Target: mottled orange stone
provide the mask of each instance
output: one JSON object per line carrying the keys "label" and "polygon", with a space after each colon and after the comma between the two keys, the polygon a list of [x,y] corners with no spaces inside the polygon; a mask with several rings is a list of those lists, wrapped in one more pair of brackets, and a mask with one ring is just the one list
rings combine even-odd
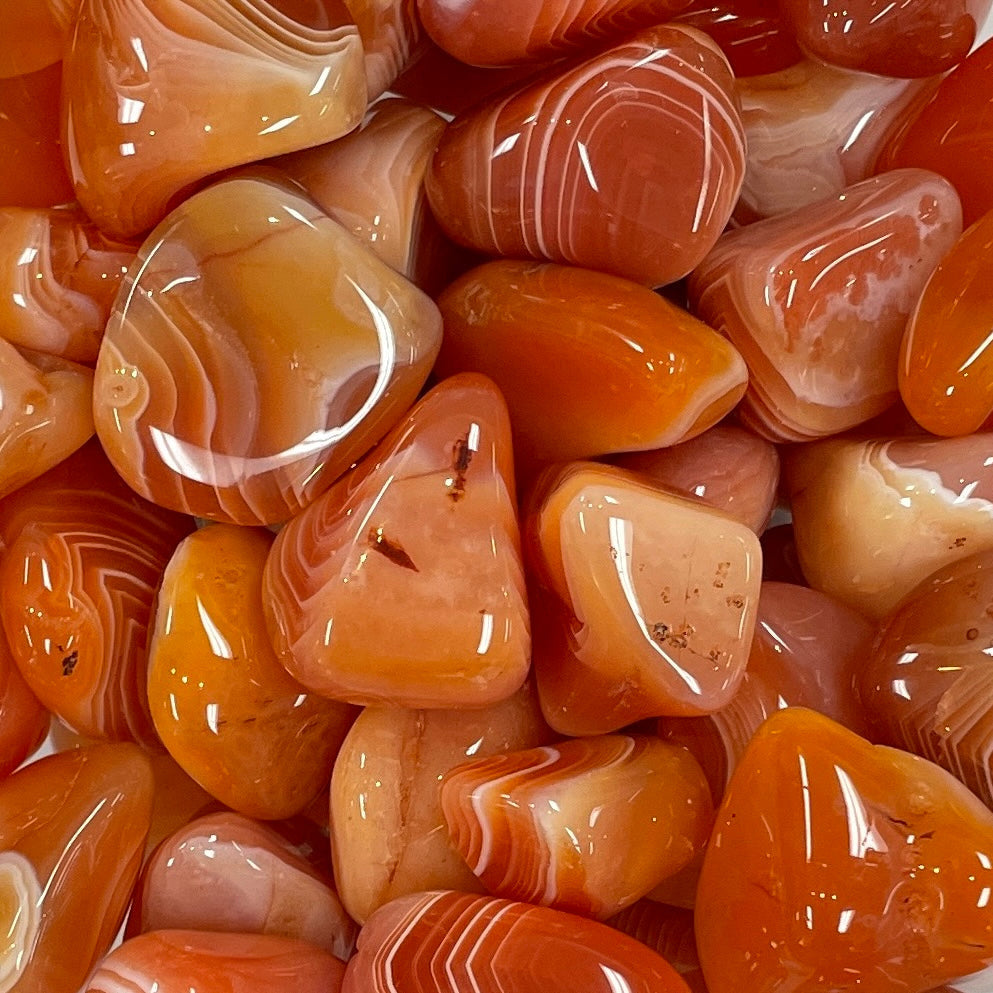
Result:
{"label": "mottled orange stone", "polygon": [[40,746],[48,731],[50,720],[49,712],[43,707],[26,684],[15,665],[5,638],[0,637],[0,781],[11,773]]}
{"label": "mottled orange stone", "polygon": [[0,0],[0,21],[3,25],[4,44],[0,50],[0,79],[39,71],[61,60],[70,35],[79,0]]}
{"label": "mottled orange stone", "polygon": [[698,715],[718,710],[729,702],[742,679],[753,633],[760,584],[761,554],[757,536],[743,524],[698,502],[661,489],[639,475],[591,463],[577,463],[543,474],[535,488],[526,525],[526,547],[539,586],[534,589],[534,663],[543,711],[550,725],[563,734],[588,735],[616,730],[644,717]]}
{"label": "mottled orange stone", "polygon": [[729,412],[744,393],[747,375],[741,356],[725,339],[675,305],[643,287],[611,275],[559,265],[501,261],[483,265],[462,276],[438,298],[446,329],[436,368],[442,376],[471,369],[492,377],[506,398],[514,428],[515,450],[521,464],[665,447],[702,433]]}
{"label": "mottled orange stone", "polygon": [[706,843],[714,817],[710,790],[702,769],[686,750],[645,735],[599,735],[470,761],[447,772],[441,786],[441,800],[447,826],[455,846],[488,891],[496,895],[604,919],[642,898],[663,879],[687,865]]}
{"label": "mottled orange stone", "polygon": [[158,741],[149,716],[145,685],[148,625],[157,586],[174,547],[193,526],[192,520],[149,504],[123,485],[95,441],[0,503],[0,617],[17,666],[39,700],[76,731],[91,738],[137,741],[155,747]]}
{"label": "mottled orange stone", "polygon": [[[416,0],[343,0],[350,16],[354,21],[362,41],[368,100],[373,101],[387,90],[402,71],[415,59],[422,49],[422,29],[416,13]],[[321,0],[321,7],[326,10],[335,7],[336,3]]]}
{"label": "mottled orange stone", "polygon": [[780,10],[803,48],[822,61],[869,73],[895,77],[920,77],[948,71],[967,56],[991,8],[990,0],[802,0],[779,0]]}
{"label": "mottled orange stone", "polygon": [[749,366],[749,389],[741,408],[743,423],[773,441],[804,441],[841,432],[875,417],[897,400],[897,357],[906,322],[930,274],[961,233],[961,209],[954,189],[941,177],[923,170],[900,170],[866,180],[805,208],[726,233],[690,279],[690,296],[693,312],[731,338]]}
{"label": "mottled orange stone", "polygon": [[585,993],[688,993],[687,986],[667,961],[637,941],[605,925],[561,911],[502,899],[448,891],[435,891],[397,899],[375,913],[360,933],[357,953],[349,963],[341,993],[461,993],[464,989],[482,993],[547,993],[549,989],[581,990]]}
{"label": "mottled orange stone", "polygon": [[355,715],[353,709],[308,692],[286,673],[273,652],[266,633],[262,600],[262,572],[274,537],[269,531],[214,524],[194,532],[178,545],[162,576],[148,652],[148,697],[152,718],[161,741],[186,772],[221,802],[249,816],[270,819],[285,818],[302,810],[327,783],[336,752]]}
{"label": "mottled orange stone", "polygon": [[0,207],[0,327],[7,342],[83,363],[94,363],[115,296],[135,253],[134,247],[106,239],[78,208],[51,210]]}
{"label": "mottled orange stone", "polygon": [[0,974],[9,993],[76,993],[97,960],[108,950],[122,922],[139,870],[150,819],[153,784],[148,758],[132,744],[97,745],[46,757],[0,781],[0,917],[4,924],[4,940],[0,945]]}
{"label": "mottled orange stone", "polygon": [[899,365],[899,387],[904,404],[919,424],[934,435],[965,435],[988,426],[993,412],[993,338],[989,332],[993,324],[993,210],[966,231],[935,269],[910,317],[902,343]]}
{"label": "mottled orange stone", "polygon": [[219,4],[211,0],[122,0],[109,5],[102,0],[82,0],[71,47],[64,63],[63,133],[68,166],[79,202],[98,225],[116,237],[133,237],[149,230],[197,183],[224,169],[333,140],[357,126],[366,108],[367,94],[362,39],[344,8],[341,21],[329,28],[315,29],[261,0]]}
{"label": "mottled orange stone", "polygon": [[993,963],[993,921],[988,904],[993,875],[993,813],[947,772],[920,757],[867,741],[813,711],[790,707],[771,716],[753,739],[731,780],[704,862],[698,891],[695,919],[698,950],[709,993],[766,993],[787,989],[802,993],[827,990],[872,993],[918,993]]}
{"label": "mottled orange stone", "polygon": [[444,380],[425,396],[363,462],[282,529],[269,557],[264,578],[264,605],[272,643],[287,670],[311,691],[361,705],[387,703],[410,707],[481,707],[506,699],[524,683],[529,667],[530,639],[515,501],[510,425],[505,404],[497,388],[483,376],[467,374]]}
{"label": "mottled orange stone", "polygon": [[142,935],[127,941],[105,958],[83,989],[83,993],[120,993],[124,988],[130,993],[200,993],[266,993],[291,989],[296,993],[340,993],[345,964],[321,948],[296,939],[270,935],[209,933],[180,930],[165,930]]}
{"label": "mottled orange stone", "polygon": [[695,941],[692,910],[663,904],[651,899],[642,899],[604,922],[656,950],[686,979],[689,973],[699,972],[699,958]]}
{"label": "mottled orange stone", "polygon": [[743,180],[745,143],[730,67],[717,46],[704,33],[673,23],[650,28],[583,61],[556,66],[525,87],[502,94],[456,118],[442,136],[425,181],[430,204],[443,228],[457,241],[487,254],[544,259],[615,273],[653,287],[683,278],[708,253],[730,217]]}
{"label": "mottled orange stone", "polygon": [[265,524],[286,520],[308,503],[384,435],[410,405],[427,376],[440,343],[441,319],[434,304],[295,190],[265,178],[242,177],[221,182],[185,201],[146,241],[124,283],[101,346],[94,387],[94,415],[99,436],[117,470],[136,491],[162,505],[230,523]]}

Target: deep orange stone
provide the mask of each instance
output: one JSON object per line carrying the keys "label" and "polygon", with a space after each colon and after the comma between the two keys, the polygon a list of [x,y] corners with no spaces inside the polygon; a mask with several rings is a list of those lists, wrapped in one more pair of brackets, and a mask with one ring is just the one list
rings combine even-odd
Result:
{"label": "deep orange stone", "polygon": [[40,71],[60,61],[70,36],[79,0],[0,0],[0,21],[4,29],[4,43],[0,51],[0,79]]}
{"label": "deep orange stone", "polygon": [[40,746],[48,731],[50,720],[49,712],[42,706],[24,681],[14,663],[5,639],[0,637],[0,781],[11,773]]}

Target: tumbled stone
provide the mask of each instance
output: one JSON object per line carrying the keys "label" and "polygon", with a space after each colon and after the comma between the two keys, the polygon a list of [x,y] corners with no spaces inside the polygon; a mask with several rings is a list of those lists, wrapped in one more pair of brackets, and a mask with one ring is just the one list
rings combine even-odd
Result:
{"label": "tumbled stone", "polygon": [[11,773],[40,746],[49,729],[50,715],[33,694],[16,667],[5,639],[0,638],[0,781]]}

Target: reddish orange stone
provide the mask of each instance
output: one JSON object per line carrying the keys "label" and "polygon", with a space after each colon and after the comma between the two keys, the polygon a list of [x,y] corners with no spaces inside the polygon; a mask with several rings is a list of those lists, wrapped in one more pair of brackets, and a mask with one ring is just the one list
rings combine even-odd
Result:
{"label": "reddish orange stone", "polygon": [[658,952],[674,967],[694,993],[707,993],[700,967],[694,932],[692,910],[664,904],[651,899],[642,899],[605,922]]}
{"label": "reddish orange stone", "polygon": [[50,720],[49,712],[42,706],[24,681],[15,665],[5,638],[0,637],[0,781],[11,773],[40,746],[48,731]]}
{"label": "reddish orange stone", "polygon": [[69,38],[79,0],[0,0],[0,21],[4,29],[4,43],[0,51],[0,78],[13,77],[28,73],[34,73],[60,61]]}
{"label": "reddish orange stone", "polygon": [[[362,42],[368,99],[370,103],[386,91],[402,71],[416,58],[422,49],[422,29],[416,14],[416,0],[343,0],[352,20],[354,20]],[[338,3],[320,0],[319,6],[324,10],[333,10]]]}
{"label": "reddish orange stone", "polygon": [[553,68],[522,89],[498,97],[456,118],[442,137],[426,179],[429,201],[443,228],[459,243],[491,255],[544,259],[611,272],[654,287],[684,277],[706,255],[727,223],[741,187],[746,152],[731,70],[716,45],[700,32],[678,25],[661,25],[641,32],[587,60]]}

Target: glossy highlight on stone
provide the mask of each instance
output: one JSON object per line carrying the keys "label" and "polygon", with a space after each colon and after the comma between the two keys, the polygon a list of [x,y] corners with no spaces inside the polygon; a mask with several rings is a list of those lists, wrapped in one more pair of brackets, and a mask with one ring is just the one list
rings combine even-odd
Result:
{"label": "glossy highlight on stone", "polygon": [[49,728],[50,716],[31,691],[17,669],[5,639],[0,637],[0,781],[11,773],[41,745]]}
{"label": "glossy highlight on stone", "polygon": [[328,782],[335,754],[355,715],[353,708],[311,694],[284,670],[269,644],[263,616],[262,575],[273,537],[269,531],[218,524],[199,529],[180,542],[163,573],[148,650],[148,702],[160,740],[186,772],[221,802],[249,816],[267,819],[286,818],[302,810]]}
{"label": "glossy highlight on stone", "polygon": [[566,266],[497,260],[469,271],[437,298],[446,329],[436,369],[440,375],[476,370],[494,379],[508,402],[515,435],[519,465],[665,447],[692,437],[711,427],[733,408],[744,392],[747,375],[741,356],[725,339],[678,307],[640,285],[606,274]]}
{"label": "glossy highlight on stone", "polygon": [[993,925],[988,904],[993,875],[993,813],[952,776],[932,763],[896,749],[874,745],[811,710],[792,708],[777,712],[761,727],[738,766],[720,811],[701,874],[695,914],[697,945],[709,993],[831,990],[870,993],[920,993],[993,963]]}
{"label": "glossy highlight on stone", "polygon": [[[399,74],[416,59],[423,48],[423,31],[416,14],[416,0],[344,0],[344,5],[355,22],[362,42],[368,99],[370,103],[388,90]],[[320,0],[322,9],[334,12],[339,3]]]}
{"label": "glossy highlight on stone", "polygon": [[450,835],[468,865],[492,894],[603,919],[640,899],[663,879],[682,869],[707,842],[713,815],[710,792],[702,770],[687,751],[649,736],[601,735],[471,761],[448,772],[441,785],[441,801]]}
{"label": "glossy highlight on stone", "polygon": [[136,491],[157,503],[203,517],[241,524],[267,524],[285,520],[304,507],[387,432],[415,398],[430,369],[440,341],[441,322],[435,305],[296,191],[267,179],[246,177],[226,180],[188,199],[145,242],[123,286],[101,346],[94,389],[94,416],[101,441],[118,471]]}
{"label": "glossy highlight on stone", "polygon": [[347,967],[342,993],[462,993],[469,989],[481,993],[545,993],[550,989],[571,989],[591,993],[613,993],[620,989],[634,993],[689,993],[675,970],[660,956],[633,939],[602,924],[548,908],[494,898],[448,891],[434,891],[395,900],[374,914],[360,933],[357,953]]}
{"label": "glossy highlight on stone", "polygon": [[587,735],[614,731],[647,716],[694,716],[718,710],[729,702],[742,679],[752,638],[760,584],[761,554],[756,534],[742,524],[697,502],[652,485],[639,475],[592,463],[575,463],[545,472],[532,493],[525,531],[526,548],[538,585],[534,590],[534,664],[543,711],[550,725],[562,734]]}
{"label": "glossy highlight on stone", "polygon": [[195,184],[224,169],[332,140],[355,128],[366,108],[367,96],[362,42],[349,14],[342,9],[343,23],[324,30],[313,29],[263,0],[239,0],[218,5],[212,0],[124,0],[109,5],[100,0],[83,0],[64,70],[63,129],[67,160],[78,200],[97,225],[116,237],[134,237],[151,229]]}
{"label": "glossy highlight on stone", "polygon": [[686,275],[709,251],[730,217],[743,180],[745,143],[730,67],[716,45],[700,32],[677,25],[661,25],[641,32],[587,60],[552,68],[534,82],[458,116],[442,137],[426,178],[428,199],[443,228],[454,240],[488,254],[543,259],[611,272],[651,286],[670,283]]}
{"label": "glossy highlight on stone", "polygon": [[690,279],[691,308],[702,319],[728,336],[749,365],[749,387],[741,408],[742,422],[772,441],[807,441],[845,431],[882,413],[897,400],[897,356],[908,317],[933,270],[961,233],[961,210],[956,193],[942,177],[922,170],[899,170],[858,183],[842,193],[780,217],[771,218],[724,235]]}
{"label": "glossy highlight on stone", "polygon": [[263,594],[267,625],[277,654],[290,674],[316,693],[360,705],[391,704],[409,707],[483,707],[507,698],[523,684],[529,668],[530,636],[516,513],[510,425],[504,400],[492,382],[476,374],[445,379],[423,398],[367,458],[280,532],[266,565]]}

